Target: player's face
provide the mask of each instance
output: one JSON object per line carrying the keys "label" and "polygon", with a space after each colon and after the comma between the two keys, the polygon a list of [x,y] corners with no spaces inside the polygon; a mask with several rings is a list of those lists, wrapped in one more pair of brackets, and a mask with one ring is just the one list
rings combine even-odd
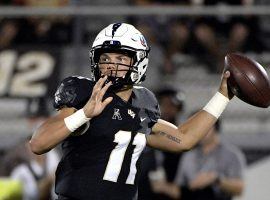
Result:
{"label": "player's face", "polygon": [[129,69],[129,67],[132,63],[132,59],[128,56],[123,54],[117,53],[105,53],[101,54],[99,62],[99,68],[103,76],[104,75],[119,77],[124,77]]}

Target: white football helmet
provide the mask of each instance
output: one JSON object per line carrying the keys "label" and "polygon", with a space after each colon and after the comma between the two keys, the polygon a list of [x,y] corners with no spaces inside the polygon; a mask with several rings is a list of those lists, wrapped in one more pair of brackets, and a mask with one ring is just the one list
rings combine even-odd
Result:
{"label": "white football helmet", "polygon": [[[133,61],[132,65],[128,65],[129,69],[124,77],[116,77],[116,75],[108,76],[108,81],[112,81],[112,88],[117,89],[121,89],[125,85],[132,85],[141,83],[145,78],[148,65],[148,57],[150,49],[148,46],[144,37],[135,27],[129,24],[123,23],[115,23],[111,24],[102,30],[97,36],[94,41],[90,52],[91,66],[92,72],[96,81],[102,76],[99,67],[99,59],[101,54],[107,52],[113,52],[126,54],[131,57]],[[117,69],[115,73],[110,74],[117,74]]]}

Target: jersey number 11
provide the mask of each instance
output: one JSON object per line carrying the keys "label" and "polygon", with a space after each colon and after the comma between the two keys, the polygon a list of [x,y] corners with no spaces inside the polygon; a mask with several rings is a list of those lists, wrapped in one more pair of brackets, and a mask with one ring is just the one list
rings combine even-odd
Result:
{"label": "jersey number 11", "polygon": [[[117,182],[118,177],[120,173],[124,158],[127,148],[130,142],[132,137],[131,132],[125,131],[118,131],[115,135],[115,137],[114,142],[118,144],[115,147],[112,151],[104,174],[103,179],[108,181]],[[130,171],[126,181],[126,184],[134,184],[135,177],[137,172],[136,165],[136,163],[138,159],[146,144],[146,140],[145,135],[141,133],[137,133],[134,138],[132,144],[135,145],[132,155],[130,167]]]}

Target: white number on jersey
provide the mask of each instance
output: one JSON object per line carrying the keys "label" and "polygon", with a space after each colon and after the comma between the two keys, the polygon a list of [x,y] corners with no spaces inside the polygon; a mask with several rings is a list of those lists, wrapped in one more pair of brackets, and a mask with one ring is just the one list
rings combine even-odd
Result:
{"label": "white number on jersey", "polygon": [[[107,181],[117,182],[121,169],[126,151],[129,144],[130,144],[131,138],[131,132],[123,131],[119,131],[115,134],[115,138],[114,140],[117,144],[116,146],[111,153],[110,156],[103,178],[103,180],[109,180]],[[134,184],[134,182],[136,175],[137,171],[136,164],[138,159],[146,144],[146,140],[145,135],[141,133],[137,133],[133,140],[132,144],[136,146],[132,154],[131,162],[130,167],[130,171],[126,181],[126,184]]]}

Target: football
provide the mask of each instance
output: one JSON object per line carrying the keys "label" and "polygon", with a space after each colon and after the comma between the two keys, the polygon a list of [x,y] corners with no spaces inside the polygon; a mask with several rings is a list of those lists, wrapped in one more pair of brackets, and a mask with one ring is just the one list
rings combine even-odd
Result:
{"label": "football", "polygon": [[266,71],[258,62],[241,54],[235,53],[230,53],[225,56],[225,69],[230,71],[230,76],[228,80],[228,86],[232,93],[240,99],[245,102],[254,106],[266,108],[270,105],[270,81]]}

